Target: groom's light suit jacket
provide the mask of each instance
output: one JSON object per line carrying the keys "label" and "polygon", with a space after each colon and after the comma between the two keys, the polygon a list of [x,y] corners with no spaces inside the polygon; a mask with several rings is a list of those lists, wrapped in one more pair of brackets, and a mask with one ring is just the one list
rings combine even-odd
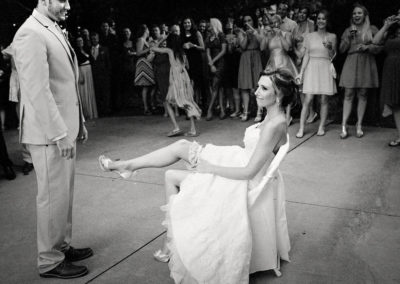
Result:
{"label": "groom's light suit jacket", "polygon": [[54,139],[66,134],[73,139],[77,138],[82,128],[84,120],[82,113],[78,87],[79,73],[76,57],[72,48],[61,31],[57,30],[55,23],[34,10],[32,14],[20,28],[14,38],[14,46],[16,53],[16,66],[18,71],[21,89],[20,143],[39,145],[54,144]]}

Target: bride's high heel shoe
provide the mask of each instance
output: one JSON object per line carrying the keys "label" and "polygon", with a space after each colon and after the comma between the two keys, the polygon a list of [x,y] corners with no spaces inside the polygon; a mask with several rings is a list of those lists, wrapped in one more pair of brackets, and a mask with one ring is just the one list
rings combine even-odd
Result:
{"label": "bride's high heel shoe", "polygon": [[164,253],[160,250],[157,250],[153,255],[153,256],[157,261],[165,263],[169,262],[170,258],[170,256],[169,255]]}
{"label": "bride's high heel shoe", "polygon": [[109,171],[117,173],[118,175],[124,179],[128,179],[129,178],[134,174],[136,173],[136,171],[134,172],[128,170],[119,172],[121,171],[113,170],[109,169],[109,163],[113,161],[109,158],[103,155],[100,155],[98,159],[100,168],[104,171],[107,172]]}

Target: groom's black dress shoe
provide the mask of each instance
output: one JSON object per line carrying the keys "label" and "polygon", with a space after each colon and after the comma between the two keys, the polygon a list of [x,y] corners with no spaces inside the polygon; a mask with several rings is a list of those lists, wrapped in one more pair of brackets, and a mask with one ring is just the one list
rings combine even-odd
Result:
{"label": "groom's black dress shoe", "polygon": [[74,278],[81,277],[85,275],[89,272],[86,266],[77,266],[65,260],[58,265],[58,266],[51,270],[47,272],[39,274],[41,276],[39,277],[48,278],[54,278],[69,279]]}
{"label": "groom's black dress shoe", "polygon": [[72,262],[79,261],[90,257],[93,255],[93,251],[91,248],[87,248],[77,249],[70,246],[68,250],[64,251],[65,257],[65,258],[67,261]]}
{"label": "groom's black dress shoe", "polygon": [[33,164],[28,162],[24,162],[24,164],[22,168],[22,171],[24,175],[28,175],[30,171],[32,171],[34,168]]}

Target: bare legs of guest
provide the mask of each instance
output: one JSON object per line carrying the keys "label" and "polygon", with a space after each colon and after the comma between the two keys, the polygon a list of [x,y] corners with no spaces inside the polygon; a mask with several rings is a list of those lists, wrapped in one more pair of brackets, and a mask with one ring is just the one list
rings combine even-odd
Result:
{"label": "bare legs of guest", "polygon": [[351,113],[353,100],[356,93],[357,93],[358,102],[357,109],[356,137],[361,138],[364,134],[362,130],[362,124],[367,104],[367,89],[355,89],[345,88],[345,94],[343,106],[342,129],[340,136],[341,139],[344,139],[348,137],[347,122],[349,117]]}
{"label": "bare legs of guest", "polygon": [[396,107],[392,108],[394,118],[395,126],[396,124],[397,134],[397,138],[389,143],[389,146],[393,147],[400,146],[400,107]]}
{"label": "bare legs of guest", "polygon": [[240,91],[243,103],[243,112],[241,116],[241,120],[244,122],[248,120],[249,113],[248,106],[249,108],[250,94],[251,90],[249,89],[241,89]]}
{"label": "bare legs of guest", "polygon": [[144,114],[146,115],[150,115],[152,114],[149,108],[148,103],[148,97],[149,91],[151,96],[152,88],[153,87],[147,86],[143,86],[141,91],[143,104],[144,108]]}
{"label": "bare legs of guest", "polygon": [[235,88],[232,88],[231,90],[233,98],[234,110],[234,111],[230,116],[231,118],[235,118],[239,117],[240,113],[240,104],[241,100],[240,96],[239,89]]}
{"label": "bare legs of guest", "polygon": [[[308,117],[305,122],[305,123],[310,124],[314,122],[318,114],[317,113],[314,109],[314,101],[313,97],[309,103],[308,116]],[[304,104],[305,96],[307,96],[303,93],[302,92],[300,96],[302,105]]]}

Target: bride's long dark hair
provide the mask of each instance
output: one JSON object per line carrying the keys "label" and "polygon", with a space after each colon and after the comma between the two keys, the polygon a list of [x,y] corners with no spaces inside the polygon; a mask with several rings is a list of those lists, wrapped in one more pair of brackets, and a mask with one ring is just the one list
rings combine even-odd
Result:
{"label": "bride's long dark hair", "polygon": [[174,34],[170,34],[167,39],[167,47],[171,49],[173,51],[175,58],[179,60],[183,63],[184,63],[184,58],[185,54],[183,48],[183,44],[182,40],[180,36]]}

